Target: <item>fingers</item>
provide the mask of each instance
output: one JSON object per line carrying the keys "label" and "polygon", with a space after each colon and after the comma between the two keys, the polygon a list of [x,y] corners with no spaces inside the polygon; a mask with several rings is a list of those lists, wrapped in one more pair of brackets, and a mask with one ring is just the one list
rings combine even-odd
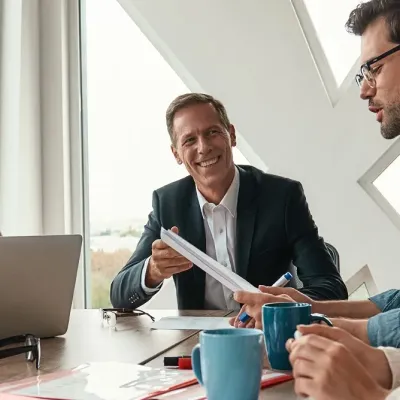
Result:
{"label": "fingers", "polygon": [[187,263],[179,266],[174,266],[165,268],[162,272],[165,276],[166,277],[168,278],[175,274],[182,272],[183,272],[192,268],[192,263],[188,264]]}
{"label": "fingers", "polygon": [[251,317],[244,322],[242,322],[239,320],[235,323],[235,327],[242,328],[254,328],[255,324],[255,322],[253,318]]}
{"label": "fingers", "polygon": [[334,327],[330,327],[325,325],[315,324],[311,324],[313,325],[299,325],[296,329],[305,335],[309,334],[313,334],[317,335],[336,340],[340,337],[351,335],[342,329]]}
{"label": "fingers", "polygon": [[344,344],[349,347],[355,346],[362,342],[343,329],[335,327],[330,327],[325,325],[313,324],[311,325],[299,325],[297,328],[300,333],[304,335],[308,335],[312,334],[321,337],[339,342]]}
{"label": "fingers", "polygon": [[236,320],[235,325],[236,327],[241,328],[253,328],[262,329],[261,305],[257,304],[253,306],[248,305],[244,305],[242,308],[241,313],[245,312],[250,318],[244,322],[242,322],[238,319]]}
{"label": "fingers", "polygon": [[289,359],[294,368],[296,361],[301,359],[313,362],[316,360],[321,360],[327,347],[325,344],[325,348],[320,348],[317,342],[317,346],[308,338],[304,338],[303,342],[299,339],[293,342],[291,348]]}
{"label": "fingers", "polygon": [[162,258],[152,255],[153,259],[159,269],[162,269],[170,267],[174,267],[192,264],[190,261],[185,258],[181,256],[180,257],[168,258]]}
{"label": "fingers", "polygon": [[262,292],[267,294],[276,295],[288,294],[290,289],[290,288],[275,287],[271,286],[259,285],[258,289]]}
{"label": "fingers", "polygon": [[323,351],[327,349],[328,346],[332,344],[332,340],[327,338],[312,334],[308,334],[301,337],[295,340],[292,344],[292,351],[298,346],[302,345],[306,345]]}
{"label": "fingers", "polygon": [[[152,244],[152,249],[158,249],[162,250],[163,249],[170,249],[176,253],[175,250],[171,249],[167,244],[160,239],[156,239]],[[171,229],[171,231],[177,234],[179,234],[179,229],[175,226],[174,225]]]}
{"label": "fingers", "polygon": [[161,259],[169,259],[180,258],[184,258],[182,255],[173,249],[169,247],[163,249],[155,248],[152,249],[152,256]]}
{"label": "fingers", "polygon": [[245,305],[243,305],[240,310],[236,317],[234,319],[233,326],[238,327],[241,322],[239,319],[239,318],[245,311]]}
{"label": "fingers", "polygon": [[178,227],[174,226],[171,228],[171,232],[172,231],[177,234],[179,234],[179,230]]}
{"label": "fingers", "polygon": [[291,362],[293,367],[293,376],[295,379],[302,378],[311,378],[309,379],[315,378],[319,371],[320,366],[312,360],[307,359],[297,358],[292,364],[292,360]]}
{"label": "fingers", "polygon": [[246,326],[246,328],[250,329],[254,329],[256,324],[256,320],[253,318],[251,318],[248,322]]}
{"label": "fingers", "polygon": [[315,383],[312,379],[308,378],[298,378],[297,380],[296,378],[294,385],[295,393],[299,396],[303,398],[314,397],[313,395],[316,391],[316,387]]}
{"label": "fingers", "polygon": [[292,348],[294,344],[295,340],[293,339],[288,339],[285,345],[286,349],[289,353],[292,351]]}
{"label": "fingers", "polygon": [[169,246],[163,241],[160,239],[156,239],[152,244],[152,251],[158,251],[167,249],[168,250],[175,254],[180,254],[176,252],[176,251]]}
{"label": "fingers", "polygon": [[269,301],[271,297],[271,296],[265,294],[259,293],[255,293],[244,291],[238,291],[234,293],[234,298],[238,303],[245,304],[264,304],[268,302],[272,302],[274,301]]}

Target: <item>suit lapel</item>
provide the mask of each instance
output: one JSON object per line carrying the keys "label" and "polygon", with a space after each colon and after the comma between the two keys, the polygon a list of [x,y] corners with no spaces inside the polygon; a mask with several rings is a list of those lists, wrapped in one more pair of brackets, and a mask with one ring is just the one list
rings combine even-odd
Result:
{"label": "suit lapel", "polygon": [[236,245],[236,273],[245,279],[247,275],[250,254],[254,230],[255,221],[257,209],[254,199],[256,195],[256,183],[254,175],[249,171],[238,167],[240,175],[240,184],[237,209]]}

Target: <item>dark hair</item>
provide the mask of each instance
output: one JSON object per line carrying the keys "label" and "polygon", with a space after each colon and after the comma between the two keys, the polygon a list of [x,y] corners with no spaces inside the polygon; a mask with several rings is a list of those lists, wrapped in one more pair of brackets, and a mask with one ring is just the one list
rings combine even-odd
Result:
{"label": "dark hair", "polygon": [[359,4],[350,14],[345,26],[348,32],[361,37],[369,25],[379,18],[384,18],[385,21],[388,28],[389,36],[389,40],[394,43],[400,43],[400,0],[370,0],[370,1]]}
{"label": "dark hair", "polygon": [[229,130],[230,122],[226,110],[224,106],[220,101],[209,95],[201,93],[188,93],[179,96],[172,101],[168,108],[166,112],[166,121],[168,132],[170,136],[172,143],[174,143],[173,125],[174,119],[175,114],[180,110],[186,107],[197,104],[211,104],[219,116],[221,123]]}

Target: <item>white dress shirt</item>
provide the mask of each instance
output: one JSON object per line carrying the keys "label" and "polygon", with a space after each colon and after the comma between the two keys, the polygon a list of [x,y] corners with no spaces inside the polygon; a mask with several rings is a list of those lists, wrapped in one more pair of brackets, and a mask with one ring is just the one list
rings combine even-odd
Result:
{"label": "white dress shirt", "polygon": [[[235,262],[236,236],[237,205],[240,182],[239,172],[235,166],[235,175],[230,187],[221,201],[218,205],[208,202],[196,188],[200,208],[202,213],[204,224],[206,243],[206,253],[211,257],[227,268],[236,271]],[[211,276],[206,273],[205,290],[205,309],[239,309],[239,305],[233,298],[233,293]]]}
{"label": "white dress shirt", "polygon": [[395,348],[391,347],[385,347],[379,346],[381,347],[377,347],[382,350],[384,353],[388,361],[392,374],[392,389],[395,389],[400,387],[400,349]]}
{"label": "white dress shirt", "polygon": [[[237,205],[240,182],[239,172],[235,166],[235,174],[231,185],[219,205],[207,202],[196,186],[197,195],[201,212],[203,217],[206,242],[206,253],[221,264],[230,269],[236,271],[235,262],[236,240]],[[240,306],[233,298],[233,293],[208,274],[206,274],[205,289],[205,309],[222,309],[239,310]],[[149,259],[148,257],[143,268],[141,278],[141,285],[146,294],[152,294],[160,289],[161,284],[155,288],[148,288],[145,284],[145,277]]]}

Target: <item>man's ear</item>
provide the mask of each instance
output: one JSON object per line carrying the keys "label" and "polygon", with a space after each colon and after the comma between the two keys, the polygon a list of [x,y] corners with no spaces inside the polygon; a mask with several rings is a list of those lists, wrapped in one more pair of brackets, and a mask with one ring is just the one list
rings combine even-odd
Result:
{"label": "man's ear", "polygon": [[231,139],[231,143],[232,147],[235,147],[237,144],[236,138],[236,134],[234,125],[231,124],[229,128],[229,134]]}
{"label": "man's ear", "polygon": [[176,159],[176,161],[179,165],[182,164],[182,161],[179,156],[178,153],[177,149],[176,149],[172,143],[170,147],[175,159]]}

